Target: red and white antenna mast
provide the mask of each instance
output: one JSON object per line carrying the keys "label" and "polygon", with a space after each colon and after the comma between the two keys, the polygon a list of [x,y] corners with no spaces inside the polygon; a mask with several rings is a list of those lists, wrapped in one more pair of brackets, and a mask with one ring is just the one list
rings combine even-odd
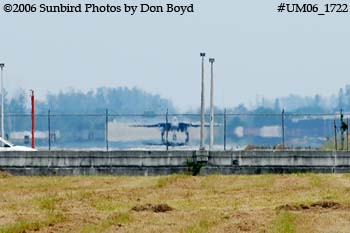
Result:
{"label": "red and white antenna mast", "polygon": [[32,139],[31,144],[32,148],[35,148],[35,135],[34,137],[35,129],[35,112],[34,103],[35,105],[34,98],[34,90],[30,90],[31,92],[31,116],[32,130],[31,128]]}

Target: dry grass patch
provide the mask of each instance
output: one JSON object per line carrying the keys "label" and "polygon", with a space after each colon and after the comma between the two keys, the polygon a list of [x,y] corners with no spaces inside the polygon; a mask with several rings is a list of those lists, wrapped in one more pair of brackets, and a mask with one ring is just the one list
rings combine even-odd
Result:
{"label": "dry grass patch", "polygon": [[[0,232],[117,232],[275,232],[350,232],[350,194],[350,175],[342,174],[319,175],[313,174],[296,174],[290,175],[229,176],[215,175],[203,177],[194,177],[186,175],[179,175],[159,177],[114,177],[108,176],[96,177],[10,177],[0,178]],[[155,205],[163,202],[165,205]]]}
{"label": "dry grass patch", "polygon": [[170,185],[175,184],[176,186],[176,183],[181,183],[178,181],[182,181],[187,179],[191,177],[191,176],[184,174],[176,174],[178,175],[166,176],[159,177],[155,186],[155,187],[159,188],[163,188]]}
{"label": "dry grass patch", "polygon": [[51,227],[58,223],[63,221],[64,217],[62,213],[58,212],[52,212],[47,215],[44,219],[39,219],[35,220],[31,219],[18,219],[15,223],[2,227],[0,227],[0,233],[24,233],[30,231],[39,231],[46,227]]}
{"label": "dry grass patch", "polygon": [[98,223],[84,226],[82,230],[79,232],[83,233],[102,232],[103,232],[112,227],[113,226],[121,227],[130,220],[130,216],[128,212],[116,212],[112,214],[111,214],[106,218],[102,220]]}

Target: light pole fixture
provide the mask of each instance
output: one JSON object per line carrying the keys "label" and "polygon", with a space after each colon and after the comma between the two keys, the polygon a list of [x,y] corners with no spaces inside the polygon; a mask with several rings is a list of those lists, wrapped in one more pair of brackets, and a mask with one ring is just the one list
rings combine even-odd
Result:
{"label": "light pole fixture", "polygon": [[209,58],[209,61],[211,65],[211,79],[210,96],[210,137],[209,150],[211,150],[213,149],[214,141],[214,81],[213,64],[215,61],[215,59],[213,58]]}
{"label": "light pole fixture", "polygon": [[202,59],[202,63],[201,84],[201,120],[200,137],[200,150],[205,150],[205,147],[204,142],[205,138],[204,134],[205,134],[204,128],[205,124],[205,107],[204,90],[204,59],[206,54],[204,53],[200,53],[200,55]]}
{"label": "light pole fixture", "polygon": [[[1,75],[1,135],[2,139],[5,139],[4,126],[4,96],[3,79],[3,70],[5,66],[5,64],[4,63],[0,63]],[[3,147],[3,142],[2,145]]]}

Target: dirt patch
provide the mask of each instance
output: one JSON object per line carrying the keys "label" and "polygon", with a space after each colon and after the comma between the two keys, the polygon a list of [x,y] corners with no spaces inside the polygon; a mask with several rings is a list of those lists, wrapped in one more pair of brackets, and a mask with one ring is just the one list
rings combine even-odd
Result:
{"label": "dirt patch", "polygon": [[236,226],[239,231],[242,232],[251,232],[258,228],[258,226],[256,222],[251,220],[248,220],[237,224]]}
{"label": "dirt patch", "polygon": [[336,202],[328,201],[325,201],[321,202],[317,202],[310,205],[311,207],[326,208],[339,208],[343,207],[342,205]]}
{"label": "dirt patch", "polygon": [[338,209],[349,208],[349,206],[344,206],[336,202],[330,201],[322,201],[320,202],[316,202],[309,205],[303,204],[289,205],[291,204],[282,205],[276,208],[278,210],[297,211],[313,209]]}
{"label": "dirt patch", "polygon": [[266,223],[261,216],[262,216],[270,218],[270,214],[274,214],[268,209],[261,209],[253,212],[247,211],[239,211],[229,216],[229,219],[226,219],[225,224],[224,222],[225,228],[221,231],[217,231],[220,232],[231,232],[244,233],[267,232],[265,231]]}
{"label": "dirt patch", "polygon": [[166,204],[153,205],[151,204],[146,204],[144,205],[138,205],[134,206],[131,210],[138,212],[145,211],[151,211],[157,213],[162,212],[166,212],[174,210],[173,208]]}

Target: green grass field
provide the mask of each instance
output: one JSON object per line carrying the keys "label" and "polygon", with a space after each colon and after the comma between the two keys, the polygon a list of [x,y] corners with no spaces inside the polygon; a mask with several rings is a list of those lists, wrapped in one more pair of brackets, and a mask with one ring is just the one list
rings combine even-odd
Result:
{"label": "green grass field", "polygon": [[85,177],[16,177],[3,174],[0,178],[0,232],[163,232],[328,232],[350,232],[350,175],[334,174],[325,175],[311,174],[243,176],[229,176],[215,175],[203,177],[195,177],[183,175],[177,175],[162,177],[109,177],[105,176]]}

